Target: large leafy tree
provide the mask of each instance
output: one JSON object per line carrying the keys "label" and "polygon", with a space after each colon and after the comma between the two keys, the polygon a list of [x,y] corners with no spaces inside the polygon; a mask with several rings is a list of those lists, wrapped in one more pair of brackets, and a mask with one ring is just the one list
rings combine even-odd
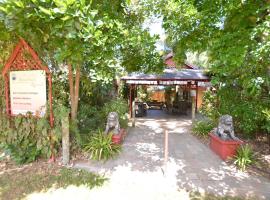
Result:
{"label": "large leafy tree", "polygon": [[270,105],[269,91],[270,87],[269,79],[270,73],[270,61],[269,57],[270,49],[270,2],[267,0],[255,1],[257,0],[230,0],[226,1],[214,0],[191,0],[185,1],[165,0],[153,1],[149,0],[145,5],[149,12],[153,6],[155,9],[155,14],[161,15],[164,20],[163,25],[168,35],[168,42],[172,47],[174,51],[176,60],[181,63],[185,58],[186,51],[197,52],[207,52],[210,71],[213,76],[212,83],[218,88],[216,110],[221,114],[228,113],[233,115],[236,119],[237,127],[246,133],[254,133],[262,130],[266,130],[266,118],[264,113],[268,112]]}
{"label": "large leafy tree", "polygon": [[[99,79],[112,80],[115,74],[122,70],[123,72],[123,66],[130,71],[135,70],[149,71],[160,67],[161,60],[157,59],[158,55],[154,49],[154,39],[146,31],[141,28],[142,17],[138,15],[130,9],[124,0],[108,1],[110,0],[84,0],[80,1],[72,0],[20,0],[16,1],[4,0],[0,2],[0,20],[4,27],[8,32],[24,38],[29,42],[42,58],[51,68],[59,66],[67,66],[70,92],[71,114],[73,120],[76,121],[79,97],[80,78],[82,72],[90,78]],[[140,51],[145,48],[147,51]]]}

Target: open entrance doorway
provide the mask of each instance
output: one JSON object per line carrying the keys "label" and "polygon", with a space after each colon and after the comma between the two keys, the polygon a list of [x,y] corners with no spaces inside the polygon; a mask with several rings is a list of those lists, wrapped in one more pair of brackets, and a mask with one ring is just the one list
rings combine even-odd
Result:
{"label": "open entrance doorway", "polygon": [[[139,85],[137,88],[135,102],[135,112],[136,110],[135,116],[138,117],[147,115],[147,111],[154,110],[160,110],[168,114],[175,115],[189,115],[191,112],[192,102],[192,98],[190,94],[190,90],[184,87],[178,85],[164,86],[146,86]],[[144,106],[138,106],[142,104],[143,102]]]}

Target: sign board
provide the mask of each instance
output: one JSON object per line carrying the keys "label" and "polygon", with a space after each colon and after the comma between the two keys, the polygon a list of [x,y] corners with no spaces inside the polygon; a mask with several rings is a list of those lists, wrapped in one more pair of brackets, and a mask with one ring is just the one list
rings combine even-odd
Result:
{"label": "sign board", "polygon": [[10,99],[11,113],[12,115],[25,114],[30,111],[33,115],[40,116],[44,116],[46,111],[46,74],[44,70],[31,70],[27,71],[10,71]]}

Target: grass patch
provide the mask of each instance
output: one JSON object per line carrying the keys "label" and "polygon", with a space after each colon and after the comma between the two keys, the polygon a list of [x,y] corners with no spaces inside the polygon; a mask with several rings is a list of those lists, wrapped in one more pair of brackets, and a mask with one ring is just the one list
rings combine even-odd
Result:
{"label": "grass patch", "polygon": [[49,166],[46,162],[42,164],[36,164],[24,166],[19,167],[0,172],[0,199],[21,199],[31,193],[36,192],[45,192],[51,188],[64,188],[70,185],[74,185],[78,186],[81,185],[85,185],[90,189],[96,186],[101,186],[106,179],[92,173],[82,170],[62,168],[53,164]]}

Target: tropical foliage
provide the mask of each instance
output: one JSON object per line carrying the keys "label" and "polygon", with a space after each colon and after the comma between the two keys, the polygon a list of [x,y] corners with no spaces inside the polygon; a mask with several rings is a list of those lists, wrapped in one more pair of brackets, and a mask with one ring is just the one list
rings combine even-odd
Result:
{"label": "tropical foliage", "polygon": [[105,130],[105,127],[107,119],[109,112],[116,112],[118,113],[120,126],[122,128],[127,128],[128,122],[128,115],[127,117],[128,107],[127,102],[121,99],[114,99],[112,100],[103,102],[102,106],[96,106],[84,104],[81,105],[79,111],[79,125],[81,134],[85,135],[89,135],[89,132],[94,131],[100,129]]}
{"label": "tropical foliage", "polygon": [[31,162],[35,160],[38,156],[42,155],[46,157],[51,155],[50,143],[50,139],[48,134],[49,124],[46,118],[38,120],[30,115],[30,114],[26,117],[22,116],[18,116],[14,118],[10,119],[6,118],[1,120],[3,124],[2,125],[0,131],[0,142],[5,148],[14,160],[19,164],[27,162]]}
{"label": "tropical foliage", "polygon": [[80,1],[70,0],[60,1],[56,0],[48,1],[28,1],[24,0],[16,1],[10,1],[6,0],[0,2],[0,22],[3,26],[2,31],[7,35],[15,33],[19,36],[27,39],[33,48],[37,51],[44,61],[53,68],[66,67],[69,75],[68,77],[70,94],[71,116],[73,121],[76,121],[78,108],[80,82],[81,74],[83,74],[93,81],[102,80],[107,83],[113,80],[116,74],[121,72],[125,69],[129,71],[134,70],[150,71],[161,69],[161,59],[154,46],[155,37],[151,37],[149,33],[141,28],[142,19],[126,2],[121,0],[110,2],[106,0],[102,1]]}
{"label": "tropical foliage", "polygon": [[237,149],[237,155],[235,157],[235,163],[239,168],[240,170],[244,171],[246,168],[248,166],[255,162],[255,159],[254,154],[251,147],[248,145],[243,145]]}
{"label": "tropical foliage", "polygon": [[88,141],[85,144],[84,150],[89,154],[90,159],[97,160],[107,160],[114,157],[115,156],[120,153],[121,149],[121,146],[112,142],[112,134],[110,133],[107,135],[105,135],[103,131],[99,130],[98,132],[90,136]]}
{"label": "tropical foliage", "polygon": [[216,124],[215,124],[210,120],[200,120],[202,121],[197,121],[193,123],[192,128],[192,132],[197,135],[200,136],[204,137],[208,135],[214,128],[215,126],[216,128]]}
{"label": "tropical foliage", "polygon": [[52,129],[48,121],[48,115],[41,118],[34,117],[30,113],[25,116],[20,115],[11,118],[2,113],[1,123],[0,130],[0,144],[16,163],[20,164],[25,163],[31,162],[35,160],[39,157],[49,158],[51,155],[56,153],[59,147],[61,138],[61,118],[67,114],[67,110],[60,106],[54,110],[57,114],[54,121],[54,126]]}
{"label": "tropical foliage", "polygon": [[[270,106],[270,67],[269,69],[270,61],[269,57],[270,49],[270,31],[269,26],[270,22],[269,13],[270,2],[265,0],[261,1],[223,1],[195,0],[187,1],[161,0],[157,1],[147,0],[142,2],[145,6],[147,11],[154,11],[155,14],[163,17],[163,25],[168,35],[167,42],[172,48],[175,54],[174,58],[179,62],[184,62],[187,52],[207,53],[208,58],[209,74],[212,75],[212,84],[217,90],[211,103],[213,103],[219,114],[231,114],[235,120],[237,129],[247,135],[251,135],[256,132],[267,132],[264,125],[266,117],[262,112]],[[212,116],[216,117],[216,112]]]}
{"label": "tropical foliage", "polygon": [[[53,75],[53,104],[66,112],[55,111],[55,126],[54,130],[47,129],[47,135],[44,128],[42,134],[37,128],[36,122],[27,122],[30,133],[18,144],[10,143],[14,145],[13,152],[23,143],[25,147],[30,145],[33,150],[29,160],[35,159],[42,152],[46,152],[36,143],[40,140],[45,141],[41,144],[47,149],[50,140],[55,142],[53,151],[57,150],[60,141],[58,137],[61,127],[61,113],[67,114],[70,107],[72,122],[70,128],[73,134],[71,138],[75,138],[77,143],[81,144],[81,138],[80,133],[88,133],[99,128],[104,128],[108,112],[117,111],[120,117],[120,123],[122,127],[128,126],[126,115],[127,109],[126,102],[115,98],[117,92],[114,88],[115,78],[124,73],[136,70],[146,72],[162,70],[162,60],[159,54],[155,49],[155,43],[157,36],[151,36],[147,30],[142,28],[142,24],[145,18],[135,4],[125,0],[108,1],[86,0],[82,1],[68,0],[61,1],[57,0],[35,0],[31,1],[25,0],[12,1],[4,0],[0,2],[0,28],[1,32],[0,51],[0,70],[20,37],[24,38],[38,54],[44,64],[49,67]],[[21,124],[15,129],[8,127],[4,131],[0,131],[1,136],[6,135],[6,131],[14,130],[9,137],[15,137],[20,129],[24,129],[26,125]],[[0,104],[1,116],[5,113],[4,101],[1,94]],[[0,80],[0,91],[3,95],[3,82]],[[51,137],[49,131],[58,132],[53,134],[57,139]],[[28,149],[21,149],[21,154],[27,155],[23,153]],[[46,151],[49,154],[53,152],[49,151]],[[9,144],[6,140],[4,144]]]}

